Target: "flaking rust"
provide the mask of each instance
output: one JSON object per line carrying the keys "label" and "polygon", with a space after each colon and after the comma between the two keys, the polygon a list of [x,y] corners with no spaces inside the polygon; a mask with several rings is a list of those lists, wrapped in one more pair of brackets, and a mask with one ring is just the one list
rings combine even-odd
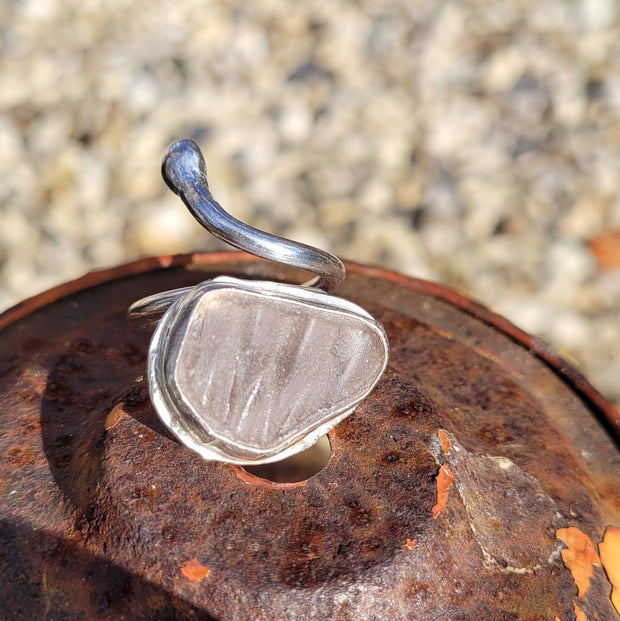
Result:
{"label": "flaking rust", "polygon": [[435,520],[445,508],[448,500],[449,490],[453,482],[453,476],[449,467],[444,463],[440,468],[436,478],[437,490],[437,502],[432,508],[432,515]]}
{"label": "flaking rust", "polygon": [[[571,367],[548,348],[475,303],[437,285],[351,264],[346,284],[336,293],[363,306],[384,324],[390,340],[391,360],[383,379],[353,415],[330,433],[331,457],[323,470],[303,483],[274,485],[226,464],[205,462],[170,436],[154,415],[143,376],[149,333],[133,330],[124,317],[131,301],[164,289],[186,286],[220,274],[301,282],[305,275],[235,253],[152,259],[94,275],[21,304],[0,318],[0,581],[0,618],[119,619],[123,618],[248,620],[301,619],[572,619],[579,613],[590,621],[615,618],[606,571],[594,563],[587,591],[580,597],[571,573],[564,564],[558,530],[573,527],[601,542],[606,525],[620,525],[619,453],[613,437],[619,428],[617,412]],[[445,466],[453,479],[440,514],[433,520],[438,476]]]}
{"label": "flaking rust", "polygon": [[574,526],[570,526],[565,528],[561,528],[556,531],[556,537],[564,542],[566,547],[561,551],[563,561],[566,566],[571,572],[577,588],[577,596],[582,597],[587,593],[594,570],[594,566],[602,564],[600,558],[590,537]]}
{"label": "flaking rust", "polygon": [[603,540],[599,545],[600,559],[612,587],[611,599],[617,612],[620,613],[620,527],[608,526],[605,532]]}
{"label": "flaking rust", "polygon": [[181,573],[189,580],[195,582],[199,582],[204,579],[208,577],[210,573],[210,569],[199,562],[197,558],[194,557],[184,566],[180,568]]}

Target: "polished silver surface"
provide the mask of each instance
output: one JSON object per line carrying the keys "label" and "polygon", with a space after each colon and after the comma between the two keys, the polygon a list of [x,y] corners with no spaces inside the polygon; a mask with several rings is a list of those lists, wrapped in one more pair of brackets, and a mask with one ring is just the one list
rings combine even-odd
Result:
{"label": "polished silver surface", "polygon": [[384,371],[387,361],[388,345],[384,330],[369,314],[350,302],[310,289],[280,283],[244,281],[227,277],[220,277],[200,284],[170,308],[154,334],[149,353],[149,379],[153,401],[162,420],[179,439],[206,458],[240,464],[256,464],[279,460],[307,448],[349,414],[372,389]]}
{"label": "polished silver surface", "polygon": [[129,308],[128,315],[136,327],[147,328],[154,328],[171,306],[190,292],[194,287],[187,287],[161,292],[141,299],[133,303]]}
{"label": "polished silver surface", "polygon": [[207,459],[250,465],[280,460],[309,447],[355,409],[376,385],[388,362],[388,342],[383,328],[366,311],[349,301],[327,294],[342,282],[346,271],[340,260],[329,253],[254,229],[228,215],[211,195],[207,183],[205,162],[195,142],[184,140],[172,144],[164,158],[161,171],[168,185],[179,195],[196,219],[212,234],[251,254],[312,272],[316,278],[310,283],[299,285],[218,277],[193,287],[161,292],[133,303],[128,316],[140,327],[158,324],[148,350],[148,377],[152,401],[160,418],[181,441]]}
{"label": "polished silver surface", "polygon": [[169,187],[179,195],[192,214],[200,224],[215,236],[238,248],[256,256],[306,270],[318,276],[318,280],[311,285],[332,292],[345,278],[345,268],[341,261],[330,253],[259,230],[237,220],[227,213],[213,197],[208,186],[206,164],[198,146],[193,140],[182,140],[174,143],[169,147],[162,164],[162,174]]}

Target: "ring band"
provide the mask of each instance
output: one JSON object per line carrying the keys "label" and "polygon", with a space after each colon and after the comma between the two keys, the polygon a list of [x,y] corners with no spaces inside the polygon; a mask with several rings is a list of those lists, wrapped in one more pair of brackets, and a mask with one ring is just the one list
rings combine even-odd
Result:
{"label": "ring band", "polygon": [[209,193],[204,160],[196,142],[185,140],[171,145],[161,167],[168,186],[179,195],[196,219],[212,234],[251,254],[312,272],[316,278],[302,285],[219,276],[195,286],[166,291],[136,301],[127,312],[137,326],[157,325],[149,346],[147,367],[151,398],[158,415],[170,431],[204,458],[245,465],[277,461],[307,448],[351,413],[375,386],[386,368],[389,348],[384,328],[365,310],[351,302],[329,294],[345,279],[345,267],[337,257],[321,250],[254,229],[228,215]]}

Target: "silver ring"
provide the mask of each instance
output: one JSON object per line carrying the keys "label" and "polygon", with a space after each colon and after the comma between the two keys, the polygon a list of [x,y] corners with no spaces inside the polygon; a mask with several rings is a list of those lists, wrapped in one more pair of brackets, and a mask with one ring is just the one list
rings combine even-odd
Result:
{"label": "silver ring", "polygon": [[346,269],[338,258],[326,252],[254,229],[228,215],[209,192],[204,160],[196,142],[185,140],[172,144],[163,160],[162,173],[169,187],[180,196],[194,217],[212,234],[251,254],[312,272],[317,278],[303,285],[244,280],[221,276],[192,287],[163,292],[135,302],[129,309],[129,317],[140,323],[159,321],[148,350],[148,374],[151,399],[161,420],[184,444],[208,459],[244,465],[275,462],[309,447],[353,411],[377,384],[388,362],[388,341],[382,326],[366,311],[349,301],[327,294],[343,281]]}
{"label": "silver ring", "polygon": [[208,186],[205,161],[197,144],[190,140],[182,140],[170,145],[162,164],[162,176],[172,191],[179,195],[192,214],[205,229],[215,236],[235,247],[262,258],[307,270],[319,277],[312,285],[330,292],[334,290],[344,279],[346,271],[342,262],[334,255],[307,245],[295,242],[258,230],[230,216],[213,197]]}

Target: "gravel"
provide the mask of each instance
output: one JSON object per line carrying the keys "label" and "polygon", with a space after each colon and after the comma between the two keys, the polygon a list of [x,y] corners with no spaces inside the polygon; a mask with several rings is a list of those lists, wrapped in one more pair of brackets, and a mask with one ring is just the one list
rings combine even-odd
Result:
{"label": "gravel", "polygon": [[196,0],[133,2],[126,0],[7,0],[0,11],[0,308],[94,268],[113,265],[143,255],[221,248],[191,219],[160,179],[159,162],[166,145],[180,137],[194,137],[204,149],[213,193],[234,215],[254,225],[317,245],[353,260],[374,263],[445,283],[481,300],[525,329],[551,342],[563,354],[577,363],[610,400],[620,404],[620,240],[602,263],[593,240],[620,229],[620,7],[615,0],[452,0],[372,0],[292,3],[281,0],[200,2]]}

